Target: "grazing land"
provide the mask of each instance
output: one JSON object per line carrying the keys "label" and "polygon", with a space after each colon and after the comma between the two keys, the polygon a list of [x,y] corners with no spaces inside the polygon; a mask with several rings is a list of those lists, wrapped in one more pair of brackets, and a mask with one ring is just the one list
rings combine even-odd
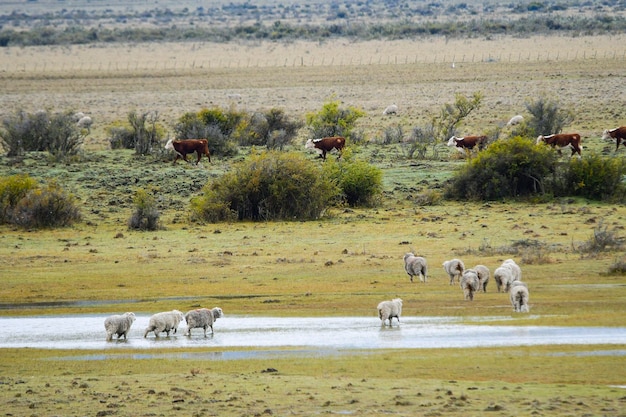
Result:
{"label": "grazing land", "polygon": [[[619,251],[588,252],[583,248],[603,226],[617,236],[624,236],[626,206],[571,199],[547,202],[418,203],[423,192],[439,191],[463,161],[442,144],[437,158],[407,160],[400,146],[361,145],[353,152],[383,169],[385,193],[381,206],[373,209],[332,209],[325,218],[313,222],[190,224],[187,217],[189,201],[207,181],[228,170],[231,161],[218,159],[199,168],[108,149],[106,125],[126,118],[129,110],[158,111],[164,126],[172,126],[183,113],[214,105],[241,107],[249,111],[278,107],[297,117],[319,109],[331,96],[367,112],[359,127],[373,142],[388,125],[402,124],[407,130],[428,120],[457,93],[484,92],[483,107],[466,122],[463,133],[477,133],[525,111],[524,103],[546,94],[576,113],[570,130],[580,131],[585,149],[623,159],[624,151],[613,154],[614,145],[599,140],[603,129],[626,124],[626,109],[613,95],[625,85],[623,38],[609,36],[451,41],[442,40],[313,44],[155,44],[87,47],[3,48],[5,69],[0,73],[0,110],[3,116],[19,109],[80,110],[93,116],[95,122],[80,162],[56,163],[35,152],[18,161],[0,157],[0,175],[26,173],[43,182],[55,179],[79,199],[84,221],[68,229],[34,231],[1,226],[0,244],[2,316],[132,311],[145,313],[219,305],[226,315],[215,328],[228,327],[228,315],[285,316],[374,315],[378,301],[401,296],[405,315],[489,317],[491,323],[510,325],[622,326],[626,305],[626,277],[609,274],[609,267],[624,255]],[[197,360],[181,355],[138,359],[128,350],[102,360],[80,360],[83,352],[10,349],[0,350],[0,395],[7,415],[283,415],[340,414],[356,415],[495,416],[624,416],[624,352],[614,346],[554,346],[469,350],[456,349],[395,351],[308,358]],[[459,256],[469,267],[481,262],[493,271],[504,259],[513,258],[520,264],[531,295],[531,314],[513,314],[507,294],[497,293],[493,282],[471,302],[464,301],[458,285],[449,286],[441,262]],[[146,188],[158,197],[164,229],[153,233],[127,230],[135,189]],[[411,283],[402,268],[402,255],[411,250],[429,259],[429,283]],[[382,110],[390,103],[399,104],[399,116],[382,117]],[[437,60],[413,60],[420,54],[436,54]],[[200,352],[221,350],[208,341]],[[232,93],[242,94],[241,103],[227,98]],[[316,56],[300,66],[302,56]],[[292,149],[304,152],[301,140]]]}

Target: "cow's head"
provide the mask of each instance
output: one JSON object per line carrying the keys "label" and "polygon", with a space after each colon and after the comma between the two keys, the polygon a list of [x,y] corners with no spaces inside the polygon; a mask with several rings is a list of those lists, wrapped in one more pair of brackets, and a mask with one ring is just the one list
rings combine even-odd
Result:
{"label": "cow's head", "polygon": [[536,143],[538,145],[542,142],[546,141],[545,140],[545,137],[543,135],[539,135],[537,138]]}
{"label": "cow's head", "polygon": [[457,137],[453,135],[448,141],[447,144],[447,146],[456,146],[457,144],[457,140],[462,139]]}
{"label": "cow's head", "polygon": [[602,140],[612,140],[611,132],[607,129],[606,128],[603,132],[602,136]]}
{"label": "cow's head", "polygon": [[164,148],[167,150],[174,150],[173,141],[172,139],[169,139],[166,144]]}

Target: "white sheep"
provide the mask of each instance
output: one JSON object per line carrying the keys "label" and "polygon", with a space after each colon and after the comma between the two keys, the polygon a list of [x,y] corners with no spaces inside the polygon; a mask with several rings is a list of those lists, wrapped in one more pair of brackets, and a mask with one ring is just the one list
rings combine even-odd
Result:
{"label": "white sheep", "polygon": [[93,123],[93,122],[92,118],[88,116],[84,116],[78,120],[77,125],[80,128],[90,129]]}
{"label": "white sheep", "polygon": [[529,291],[526,284],[520,281],[514,281],[514,282],[509,291],[511,303],[515,312],[529,312]]}
{"label": "white sheep", "polygon": [[458,277],[459,282],[465,268],[464,263],[459,259],[456,258],[443,262],[443,267],[446,273],[449,275],[450,279],[449,285],[453,284],[455,277]]}
{"label": "white sheep", "polygon": [[521,269],[517,263],[512,259],[507,259],[501,264],[503,265],[507,265],[512,269],[514,276],[513,275],[514,281],[521,281],[522,277],[522,273]]}
{"label": "white sheep", "polygon": [[384,115],[397,114],[398,110],[398,106],[394,104],[393,104],[386,107],[382,114]]}
{"label": "white sheep", "polygon": [[127,312],[121,315],[113,315],[106,318],[104,324],[105,329],[107,334],[106,338],[107,342],[112,340],[113,335],[116,335],[118,340],[122,335],[126,341],[127,335],[132,325],[136,318],[135,314],[132,312]]}
{"label": "white sheep", "polygon": [[484,265],[478,264],[480,265],[477,265],[473,268],[476,272],[478,276],[479,280],[479,291],[481,291],[486,292],[486,288],[489,280],[490,278],[490,273],[489,268]]}
{"label": "white sheep", "polygon": [[516,115],[511,118],[507,124],[507,126],[514,126],[520,124],[523,120],[523,116],[521,115]]}
{"label": "white sheep", "polygon": [[498,293],[499,292],[508,292],[512,284],[516,279],[515,273],[511,266],[511,265],[504,264],[494,270],[494,279],[496,283]]}
{"label": "white sheep", "polygon": [[204,336],[206,337],[207,328],[211,328],[211,332],[213,335],[213,323],[219,318],[223,317],[223,310],[217,306],[212,309],[203,308],[189,311],[185,314],[185,318],[188,328],[185,335],[190,336],[191,334],[191,329],[196,328],[204,328]]}
{"label": "white sheep", "polygon": [[178,310],[172,310],[172,311],[156,313],[150,317],[149,324],[144,333],[144,339],[148,334],[150,332],[154,332],[155,337],[159,337],[159,333],[166,332],[167,336],[169,337],[170,332],[176,333],[178,326],[184,317],[183,313]]}
{"label": "white sheep", "polygon": [[392,324],[392,318],[395,317],[399,324],[402,308],[402,299],[398,298],[388,301],[383,301],[378,304],[377,309],[380,320],[381,318],[382,325],[385,325],[387,320],[389,320],[389,326],[393,325]]}
{"label": "white sheep", "polygon": [[460,286],[463,291],[465,300],[469,300],[472,301],[474,293],[479,290],[479,279],[478,275],[476,271],[472,269],[468,269],[464,271],[462,276],[460,280]]}
{"label": "white sheep", "polygon": [[427,262],[425,258],[417,256],[409,252],[404,255],[404,267],[406,272],[409,276],[412,283],[413,281],[413,277],[418,276],[421,282],[427,282]]}
{"label": "white sheep", "polygon": [[85,114],[82,112],[78,112],[72,115],[72,120],[75,122],[77,122],[84,117],[85,117]]}

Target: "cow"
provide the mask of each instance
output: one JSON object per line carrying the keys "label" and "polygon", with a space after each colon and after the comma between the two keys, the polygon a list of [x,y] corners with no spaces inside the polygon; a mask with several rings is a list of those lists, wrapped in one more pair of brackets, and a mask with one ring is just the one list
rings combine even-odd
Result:
{"label": "cow", "polygon": [[611,140],[611,139],[615,140],[616,144],[615,152],[617,152],[621,142],[625,148],[626,146],[626,126],[622,126],[611,130],[606,129],[603,133],[602,138],[604,140]]}
{"label": "cow", "polygon": [[195,139],[175,140],[169,139],[164,148],[168,150],[173,150],[177,153],[175,160],[173,161],[174,165],[180,157],[182,159],[188,163],[187,154],[197,153],[197,158],[196,165],[198,164],[203,154],[207,157],[209,162],[211,162],[208,146],[208,141],[205,139]]}
{"label": "cow", "polygon": [[542,135],[538,136],[536,143],[538,145],[543,142],[557,149],[561,156],[561,150],[565,148],[570,148],[572,153],[571,156],[577,153],[580,157],[582,148],[581,143],[581,136],[577,133],[566,133],[562,134],[554,134],[546,136]]}
{"label": "cow", "polygon": [[326,154],[334,149],[336,149],[339,153],[338,159],[340,157],[345,144],[345,137],[335,136],[333,137],[328,137],[316,139],[308,139],[305,145],[305,149],[315,149],[319,153],[319,157],[325,160],[326,158]]}
{"label": "cow", "polygon": [[454,146],[459,152],[466,153],[470,153],[476,146],[479,150],[483,150],[486,146],[489,139],[485,136],[471,136],[459,137],[453,136],[447,141],[447,146]]}

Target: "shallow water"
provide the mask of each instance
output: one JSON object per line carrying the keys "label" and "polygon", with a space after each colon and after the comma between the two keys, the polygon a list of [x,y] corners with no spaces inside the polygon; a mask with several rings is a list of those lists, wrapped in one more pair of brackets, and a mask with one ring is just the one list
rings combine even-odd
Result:
{"label": "shallow water", "polygon": [[394,319],[394,327],[381,327],[379,318],[373,317],[266,317],[226,316],[217,320],[214,326],[215,334],[204,337],[202,329],[193,329],[190,337],[184,336],[186,325],[182,322],[176,335],[156,338],[152,332],[144,339],[143,334],[149,320],[149,315],[138,315],[130,331],[128,340],[107,342],[103,324],[107,315],[60,315],[40,317],[0,317],[2,332],[0,339],[0,348],[87,349],[134,349],[202,347],[213,348],[261,348],[267,352],[273,348],[286,348],[330,354],[344,350],[368,350],[373,349],[520,346],[556,344],[613,344],[626,346],[626,327],[577,327],[494,325],[484,324],[485,319],[475,318],[476,325],[450,317],[403,317],[399,326]]}

